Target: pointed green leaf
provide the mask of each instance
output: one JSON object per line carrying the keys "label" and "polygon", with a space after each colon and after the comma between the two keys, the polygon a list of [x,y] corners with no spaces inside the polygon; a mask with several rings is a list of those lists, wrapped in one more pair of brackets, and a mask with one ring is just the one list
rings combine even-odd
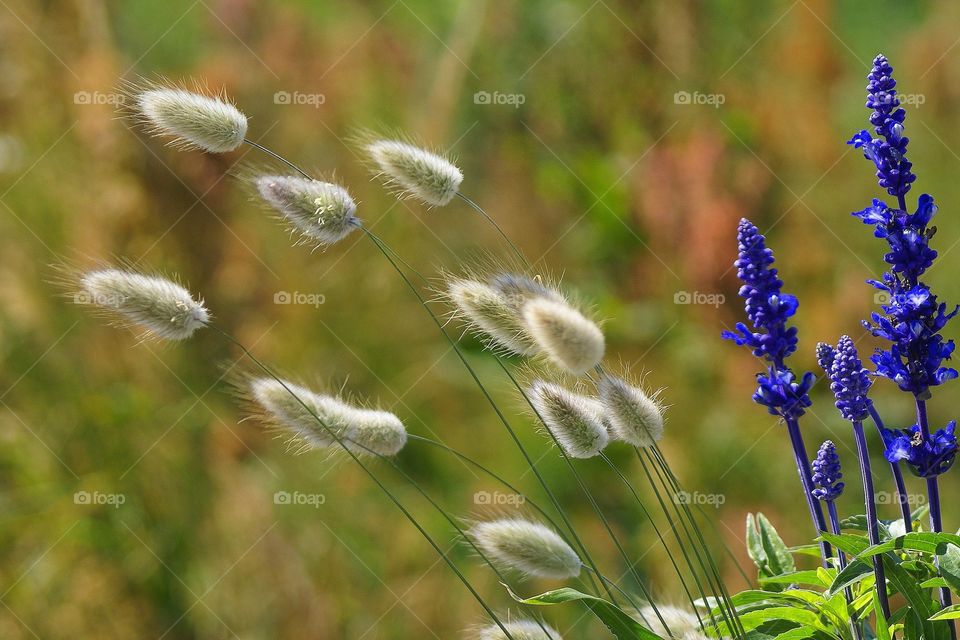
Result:
{"label": "pointed green leaf", "polygon": [[585,605],[614,635],[619,640],[663,640],[658,636],[644,627],[614,604],[600,598],[583,593],[571,588],[561,588],[528,598],[522,598],[515,594],[508,586],[504,585],[512,597],[520,603],[532,605],[545,606],[577,601]]}
{"label": "pointed green leaf", "polygon": [[779,575],[795,571],[795,565],[791,554],[774,527],[762,513],[757,513],[757,519],[761,543],[768,562],[769,568],[773,575]]}
{"label": "pointed green leaf", "polygon": [[928,619],[934,621],[945,620],[960,619],[960,605],[953,605],[942,610],[933,616]]}

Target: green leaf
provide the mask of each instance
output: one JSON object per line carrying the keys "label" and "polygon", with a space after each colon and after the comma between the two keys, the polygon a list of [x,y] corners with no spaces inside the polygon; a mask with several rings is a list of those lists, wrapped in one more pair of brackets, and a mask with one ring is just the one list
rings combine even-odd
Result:
{"label": "green leaf", "polygon": [[851,555],[857,555],[869,547],[869,543],[865,536],[850,534],[843,534],[837,535],[825,532],[821,532],[820,538],[828,542],[837,548]]}
{"label": "green leaf", "polygon": [[801,571],[796,571],[775,576],[763,577],[760,578],[761,586],[765,584],[801,584],[826,587],[830,584],[830,581],[825,582],[820,575],[819,570],[805,570]]}
{"label": "green leaf", "polygon": [[873,599],[874,611],[876,615],[876,636],[877,640],[891,640],[891,633],[888,623],[883,614],[880,603],[879,596],[875,588],[873,591]]}
{"label": "green leaf", "polygon": [[740,616],[741,623],[746,630],[754,629],[769,621],[786,621],[795,622],[801,625],[825,630],[817,614],[809,610],[792,607],[773,607],[755,611],[747,612]]}
{"label": "green leaf", "polygon": [[748,513],[746,519],[746,529],[747,551],[749,556],[762,575],[767,571],[768,564],[765,552],[761,542],[754,514]]}
{"label": "green leaf", "polygon": [[820,558],[821,554],[820,546],[816,544],[810,544],[806,545],[802,545],[787,548],[793,554],[803,555]]}
{"label": "green leaf", "polygon": [[781,575],[785,573],[792,572],[796,569],[793,558],[788,549],[772,524],[762,513],[757,513],[757,520],[761,543],[766,556],[769,568],[773,575]]}
{"label": "green leaf", "polygon": [[956,593],[960,594],[960,547],[951,543],[940,557],[939,571],[943,579],[950,588]]}
{"label": "green leaf", "polygon": [[877,545],[872,545],[860,553],[859,557],[865,557],[887,552],[907,550],[925,553],[932,555],[942,555],[946,553],[949,544],[960,545],[960,537],[952,534],[925,532],[912,532]]}
{"label": "green leaf", "polygon": [[830,586],[827,592],[829,596],[842,592],[847,587],[857,583],[866,578],[873,576],[873,568],[865,562],[854,560],[838,574],[836,578]]}
{"label": "green leaf", "polygon": [[882,555],[886,576],[890,583],[907,601],[914,615],[907,617],[905,623],[908,629],[913,618],[922,625],[923,637],[932,640],[942,636],[946,629],[941,629],[939,625],[931,625],[928,621],[936,611],[934,603],[919,586],[914,578],[900,567],[895,558],[889,555]]}
{"label": "green leaf", "polygon": [[571,588],[562,588],[524,599],[515,594],[508,586],[504,585],[511,596],[518,602],[531,605],[546,606],[570,602],[578,601],[585,605],[614,635],[619,640],[663,640],[658,636],[644,627],[614,604],[600,598],[583,593]]}
{"label": "green leaf", "polygon": [[937,578],[933,578],[923,581],[920,585],[921,588],[934,588],[947,587],[949,586],[946,580],[942,578],[938,577]]}
{"label": "green leaf", "polygon": [[933,616],[928,619],[934,621],[945,620],[960,619],[960,605],[953,605],[942,610]]}

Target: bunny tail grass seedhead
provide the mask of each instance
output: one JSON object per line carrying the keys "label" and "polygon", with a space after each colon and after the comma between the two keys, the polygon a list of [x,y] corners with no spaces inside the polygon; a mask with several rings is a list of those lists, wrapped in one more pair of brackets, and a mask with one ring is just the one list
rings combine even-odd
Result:
{"label": "bunny tail grass seedhead", "polygon": [[695,614],[685,609],[669,605],[658,604],[654,605],[645,605],[636,610],[634,617],[643,623],[650,626],[650,631],[663,638],[673,637],[677,640],[706,640],[706,636],[702,633],[699,621]]}
{"label": "bunny tail grass seedhead", "polygon": [[446,206],[458,192],[463,179],[463,174],[460,169],[444,157],[408,143],[396,140],[373,140],[364,145],[366,150],[387,185],[396,188],[400,193],[417,199],[431,206]]}
{"label": "bunny tail grass seedhead", "polygon": [[347,191],[339,185],[295,176],[260,175],[253,178],[253,182],[261,198],[282,216],[284,220],[300,233],[305,242],[311,242],[319,245],[331,245],[342,239],[360,226],[360,220],[356,216],[356,204]]}
{"label": "bunny tail grass seedhead", "polygon": [[137,116],[146,123],[149,133],[158,136],[168,136],[173,138],[172,145],[190,149],[199,149],[213,153],[222,153],[234,150],[244,142],[248,124],[247,117],[232,104],[223,98],[206,96],[180,88],[150,85],[131,88]]}
{"label": "bunny tail grass seedhead", "polygon": [[262,413],[261,417],[268,425],[289,434],[292,448],[305,450],[315,448],[336,450],[338,438],[352,453],[391,456],[399,452],[407,442],[407,433],[400,419],[388,412],[352,406],[335,397],[316,393],[305,387],[286,381],[282,382],[268,378],[250,378],[247,385],[250,398]]}
{"label": "bunny tail grass seedhead", "polygon": [[518,518],[505,518],[476,524],[466,532],[475,545],[493,562],[503,567],[529,576],[553,579],[576,577],[580,574],[582,563],[576,553],[558,534],[541,524]]}
{"label": "bunny tail grass seedhead", "polygon": [[536,380],[530,385],[528,396],[537,414],[560,444],[566,454],[575,458],[590,458],[600,453],[608,443],[608,433],[596,401],[569,391],[556,384]]}
{"label": "bunny tail grass seedhead", "polygon": [[605,350],[604,335],[598,326],[568,304],[544,298],[536,298],[523,305],[522,313],[525,325],[534,342],[548,359],[556,365],[574,375],[581,375],[595,366],[602,360]]}
{"label": "bunny tail grass seedhead", "polygon": [[534,620],[523,619],[512,621],[506,621],[502,623],[509,635],[505,634],[503,629],[495,623],[479,628],[474,636],[478,640],[508,640],[509,636],[515,640],[562,640],[562,636],[555,629],[544,623]]}
{"label": "bunny tail grass seedhead", "polygon": [[664,431],[664,421],[662,408],[656,401],[638,387],[629,384],[621,378],[606,375],[601,378],[598,388],[601,401],[606,411],[606,418],[614,437],[635,446],[648,447],[653,445],[662,438]]}
{"label": "bunny tail grass seedhead", "polygon": [[79,276],[80,291],[74,293],[74,301],[83,304],[92,304],[113,314],[124,322],[146,329],[149,335],[162,339],[176,341],[189,339],[197,329],[203,327],[210,320],[210,316],[202,301],[196,301],[184,287],[166,278],[144,275],[133,271],[110,268],[86,272]]}
{"label": "bunny tail grass seedhead", "polygon": [[502,293],[490,285],[474,280],[457,278],[448,281],[447,295],[459,312],[487,344],[494,349],[499,348],[518,355],[531,355],[538,351],[526,331],[516,310]]}

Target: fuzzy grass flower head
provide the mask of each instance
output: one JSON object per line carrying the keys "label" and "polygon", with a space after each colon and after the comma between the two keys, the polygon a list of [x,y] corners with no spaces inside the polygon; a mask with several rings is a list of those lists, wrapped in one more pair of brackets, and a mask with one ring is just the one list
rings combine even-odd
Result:
{"label": "fuzzy grass flower head", "polygon": [[331,245],[341,240],[360,226],[360,219],[355,215],[357,207],[347,190],[336,184],[296,176],[260,175],[254,178],[253,182],[261,198],[281,216],[302,238],[304,242],[314,243],[319,246]]}
{"label": "fuzzy grass flower head", "polygon": [[132,88],[137,117],[147,125],[148,132],[156,136],[167,136],[173,139],[171,144],[188,149],[199,149],[213,153],[222,153],[234,150],[243,144],[248,126],[247,117],[225,98],[208,96],[178,88],[149,85],[145,88]]}
{"label": "fuzzy grass flower head", "polygon": [[475,545],[495,564],[529,576],[553,579],[573,578],[579,575],[583,565],[575,551],[556,533],[542,524],[519,518],[505,518],[496,520],[478,523],[468,530],[467,534]]}
{"label": "fuzzy grass flower head", "polygon": [[538,416],[557,440],[566,454],[575,458],[590,458],[599,454],[607,445],[609,438],[600,408],[593,398],[585,397],[567,390],[559,385],[536,379],[530,386],[527,394]]}
{"label": "fuzzy grass flower head", "polygon": [[173,281],[162,277],[146,275],[125,269],[108,268],[86,272],[79,277],[80,291],[73,296],[76,302],[93,304],[115,316],[125,323],[146,329],[149,335],[160,339],[176,341],[189,339],[196,330],[206,325],[210,316],[202,301],[196,300],[185,288]]}
{"label": "fuzzy grass flower head", "polygon": [[565,302],[541,298],[535,298],[524,305],[522,311],[524,323],[529,334],[543,355],[555,365],[574,375],[581,375],[599,364],[605,354],[605,338],[600,328],[576,309]]}
{"label": "fuzzy grass flower head", "polygon": [[457,309],[459,313],[490,347],[518,355],[531,356],[540,352],[540,348],[527,330],[521,311],[526,302],[535,299],[544,299],[562,302],[563,298],[559,292],[537,279],[508,272],[501,272],[485,278],[453,277],[447,279],[446,295]]}
{"label": "fuzzy grass flower head", "polygon": [[516,620],[502,622],[510,636],[506,635],[501,627],[495,624],[489,625],[478,629],[475,636],[477,640],[508,640],[509,636],[516,640],[562,640],[562,636],[555,629],[544,623],[533,620]]}
{"label": "fuzzy grass flower head", "polygon": [[397,140],[374,140],[366,144],[365,148],[370,158],[378,169],[379,175],[387,185],[397,189],[399,193],[419,200],[431,206],[445,206],[456,196],[463,179],[463,173],[457,166],[442,156],[405,142]]}
{"label": "fuzzy grass flower head", "polygon": [[604,375],[598,385],[600,400],[605,410],[606,420],[614,437],[635,446],[642,447],[651,447],[662,438],[664,433],[664,423],[663,410],[656,398],[656,394],[652,397],[636,386],[630,384],[621,378]]}
{"label": "fuzzy grass flower head", "polygon": [[355,407],[335,397],[316,393],[305,387],[288,382],[264,377],[248,380],[247,389],[250,399],[261,412],[261,418],[272,427],[288,434],[291,445],[300,450],[337,448],[337,438],[352,452],[358,455],[394,456],[403,448],[407,440],[405,427],[398,417],[386,411]]}

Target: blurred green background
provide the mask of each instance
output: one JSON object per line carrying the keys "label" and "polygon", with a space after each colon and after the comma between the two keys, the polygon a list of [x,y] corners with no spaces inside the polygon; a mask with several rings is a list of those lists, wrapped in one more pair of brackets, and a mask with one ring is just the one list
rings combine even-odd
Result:
{"label": "blurred green background", "polygon": [[[241,355],[209,331],[175,347],[137,343],[129,332],[113,330],[61,296],[50,265],[67,259],[87,266],[119,255],[179,276],[204,297],[219,323],[284,372],[348,389],[400,414],[413,432],[436,437],[487,462],[543,503],[543,498],[496,418],[419,307],[372,246],[357,235],[324,252],[291,247],[288,235],[253,203],[231,172],[241,162],[263,160],[252,152],[217,156],[173,151],[117,118],[117,80],[161,76],[222,87],[252,119],[249,136],[350,187],[366,223],[424,273],[453,269],[488,253],[508,255],[494,232],[460,203],[432,211],[396,201],[369,177],[348,137],[357,127],[400,128],[456,155],[466,175],[463,191],[486,207],[525,252],[593,304],[605,323],[612,359],[631,367],[671,405],[664,449],[688,490],[722,498],[723,505],[705,507],[742,562],[742,524],[747,511],[763,510],[793,545],[812,536],[784,433],[750,398],[757,362],[717,336],[742,314],[733,270],[735,222],[746,214],[768,233],[788,289],[801,298],[799,368],[812,368],[815,342],[851,333],[867,354],[873,346],[858,325],[875,304],[863,280],[881,272],[882,247],[850,213],[880,196],[871,167],[844,140],[866,124],[864,78],[877,51],[889,55],[909,104],[907,128],[920,191],[932,192],[941,204],[936,245],[943,256],[928,278],[946,301],[960,300],[960,244],[957,105],[960,98],[959,4],[946,0],[913,2],[800,0],[796,2],[679,1],[417,0],[258,3],[251,0],[141,1],[135,2],[7,0],[0,7],[0,636],[4,638],[448,638],[483,620],[482,611],[412,528],[353,465],[313,455],[293,456],[239,411],[224,377]],[[464,340],[472,361],[492,387],[607,572],[619,576],[624,568],[577,487],[476,341]],[[579,466],[661,602],[681,602],[681,593],[644,517],[603,465],[591,460]],[[459,517],[483,515],[474,494],[501,489],[442,453],[411,444],[398,461]],[[387,468],[378,468],[498,609],[515,613],[501,587]],[[854,467],[851,439],[822,383],[803,425],[811,453],[826,436],[836,439],[849,471]],[[545,613],[568,637],[596,637],[604,632],[572,606]],[[911,403],[885,383],[875,397],[889,424],[910,424]],[[322,306],[274,304],[280,292],[323,295]],[[325,496],[320,506],[275,504],[275,492]],[[949,385],[930,404],[937,425],[952,417]],[[610,453],[639,486],[644,482],[632,456],[614,446]],[[854,471],[841,512],[860,510]],[[955,500],[946,499],[946,528],[960,526]],[[744,587],[730,561],[723,566],[732,590]],[[875,450],[881,489],[888,478]],[[522,584],[530,594],[553,583]],[[956,496],[956,472],[944,492]]]}

